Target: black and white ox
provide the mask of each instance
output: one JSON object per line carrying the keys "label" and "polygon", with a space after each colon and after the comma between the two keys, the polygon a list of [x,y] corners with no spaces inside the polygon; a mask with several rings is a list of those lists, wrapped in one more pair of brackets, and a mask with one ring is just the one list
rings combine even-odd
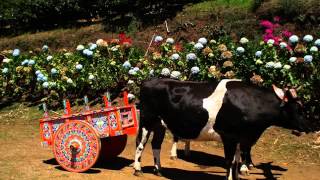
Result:
{"label": "black and white ox", "polygon": [[141,87],[140,100],[140,122],[139,131],[136,142],[137,146],[135,156],[134,169],[137,176],[142,175],[140,162],[143,150],[151,132],[153,132],[152,147],[155,164],[155,173],[161,176],[160,151],[166,129],[169,129],[173,135],[182,139],[188,140],[211,141],[211,140],[220,141],[224,144],[224,151],[227,170],[227,179],[238,179],[238,167],[240,159],[240,148],[242,152],[242,161],[251,161],[250,152],[252,147],[264,131],[269,127],[273,125],[303,132],[307,132],[309,129],[303,115],[302,106],[296,95],[295,90],[284,90],[274,87],[275,90],[267,89],[244,83],[238,80],[223,80],[219,82],[186,82],[169,79],[153,79],[145,81]]}

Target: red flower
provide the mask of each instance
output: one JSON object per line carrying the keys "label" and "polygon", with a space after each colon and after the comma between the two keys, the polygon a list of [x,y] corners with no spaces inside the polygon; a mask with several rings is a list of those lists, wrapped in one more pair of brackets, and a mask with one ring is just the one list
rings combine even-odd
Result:
{"label": "red flower", "polygon": [[261,26],[265,28],[272,29],[273,29],[273,23],[267,20],[261,20],[260,23]]}
{"label": "red flower", "polygon": [[176,46],[175,44],[173,48],[178,52],[181,52],[182,48],[183,48],[181,44],[176,44]]}
{"label": "red flower", "polygon": [[132,44],[132,40],[131,37],[127,36],[126,35],[125,33],[121,33],[120,32],[119,37],[120,42],[118,42],[122,45],[130,46]]}

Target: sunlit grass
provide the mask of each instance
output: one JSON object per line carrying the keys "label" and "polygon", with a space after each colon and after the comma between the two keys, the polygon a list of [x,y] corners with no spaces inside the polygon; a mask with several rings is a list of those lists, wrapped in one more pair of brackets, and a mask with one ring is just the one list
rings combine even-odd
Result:
{"label": "sunlit grass", "polygon": [[212,11],[216,9],[217,8],[239,8],[248,10],[250,9],[252,4],[252,0],[210,0],[195,4],[186,8],[185,11],[186,12],[201,12]]}

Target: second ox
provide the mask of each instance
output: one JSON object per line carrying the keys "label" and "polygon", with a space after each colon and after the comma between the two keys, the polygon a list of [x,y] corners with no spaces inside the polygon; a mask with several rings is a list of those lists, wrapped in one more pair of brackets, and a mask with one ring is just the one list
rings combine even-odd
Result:
{"label": "second ox", "polygon": [[155,172],[160,175],[161,170],[160,155],[161,145],[163,141],[166,129],[169,129],[174,136],[181,139],[190,140],[209,141],[213,140],[222,142],[224,146],[224,151],[227,170],[227,179],[238,179],[238,166],[240,159],[240,148],[243,153],[241,158],[246,163],[251,163],[250,151],[261,135],[267,128],[273,125],[303,132],[308,132],[309,128],[304,118],[302,106],[294,90],[283,90],[275,87],[272,89],[263,88],[252,85],[236,80],[223,80],[219,82],[199,82],[181,81],[169,79],[156,79],[156,78],[144,82],[141,87],[140,96],[140,122],[139,131],[136,142],[137,146],[134,165],[135,175],[141,175],[142,173],[140,161],[144,147],[148,140],[150,133],[153,132],[152,147],[155,163]]}

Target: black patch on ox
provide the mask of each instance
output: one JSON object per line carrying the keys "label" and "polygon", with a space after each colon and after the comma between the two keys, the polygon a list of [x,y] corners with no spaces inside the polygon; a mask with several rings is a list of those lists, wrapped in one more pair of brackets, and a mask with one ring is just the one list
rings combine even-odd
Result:
{"label": "black patch on ox", "polygon": [[198,137],[203,127],[207,124],[208,118],[208,112],[203,107],[203,99],[211,95],[214,91],[218,83],[192,82],[181,82],[168,79],[163,80],[155,79],[146,82],[141,90],[141,101],[144,102],[141,106],[142,112],[141,116],[144,120],[143,125],[153,124],[155,123],[146,123],[149,121],[160,121],[164,119],[167,126],[172,132],[174,134],[180,138],[187,139],[194,139]]}

